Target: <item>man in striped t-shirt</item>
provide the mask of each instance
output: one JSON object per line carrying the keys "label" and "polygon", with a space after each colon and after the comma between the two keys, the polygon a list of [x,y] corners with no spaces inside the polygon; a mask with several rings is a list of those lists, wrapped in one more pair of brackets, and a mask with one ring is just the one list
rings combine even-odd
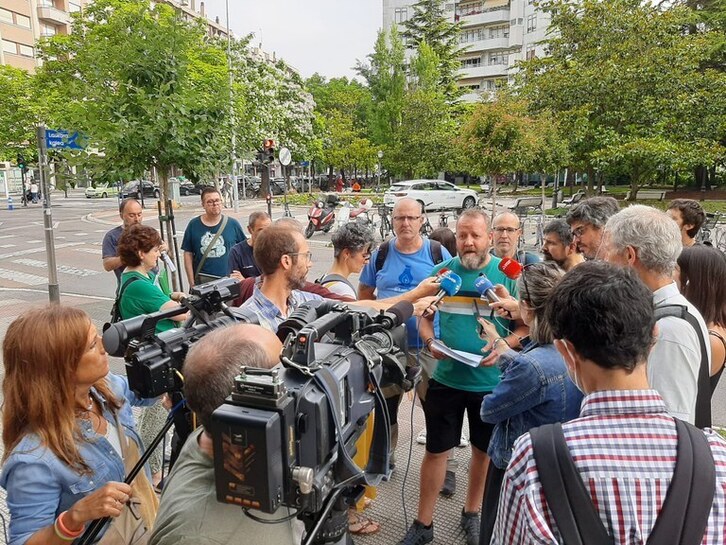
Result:
{"label": "man in striped t-shirt", "polygon": [[[668,414],[663,398],[647,384],[646,363],[653,340],[654,316],[652,294],[633,272],[601,262],[589,262],[573,268],[553,291],[547,304],[547,317],[553,329],[556,347],[565,360],[572,379],[585,394],[580,417],[561,426],[574,463],[604,526],[614,545],[646,543],[662,508],[675,468],[678,441],[674,418]],[[505,477],[492,544],[518,544],[523,543],[556,544],[561,542],[561,536],[545,498],[540,480],[540,471],[534,460],[531,439],[528,432],[517,440]],[[715,462],[716,478],[715,493],[702,544],[724,544],[726,527],[726,441],[713,431],[704,430]],[[695,486],[703,486],[696,477]]]}

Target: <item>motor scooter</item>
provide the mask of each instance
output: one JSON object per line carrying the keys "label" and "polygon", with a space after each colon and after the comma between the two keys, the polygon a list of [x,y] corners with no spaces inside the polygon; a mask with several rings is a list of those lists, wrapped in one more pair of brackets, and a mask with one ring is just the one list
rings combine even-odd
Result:
{"label": "motor scooter", "polygon": [[308,213],[309,222],[304,232],[304,236],[308,239],[312,237],[314,233],[318,231],[329,232],[335,223],[335,209],[339,202],[339,197],[334,194],[329,194],[324,198],[318,199],[311,207]]}

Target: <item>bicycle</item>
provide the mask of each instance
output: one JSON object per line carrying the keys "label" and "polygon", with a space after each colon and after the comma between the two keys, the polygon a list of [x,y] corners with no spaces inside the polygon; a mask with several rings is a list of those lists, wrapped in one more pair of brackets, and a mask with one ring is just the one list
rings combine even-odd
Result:
{"label": "bicycle", "polygon": [[698,243],[714,244],[711,239],[712,231],[715,231],[721,220],[722,214],[718,212],[706,213],[706,219],[699,232],[696,239]]}
{"label": "bicycle", "polygon": [[380,219],[379,232],[383,241],[389,235],[393,230],[391,219],[391,213],[392,209],[385,205],[379,205],[377,211]]}

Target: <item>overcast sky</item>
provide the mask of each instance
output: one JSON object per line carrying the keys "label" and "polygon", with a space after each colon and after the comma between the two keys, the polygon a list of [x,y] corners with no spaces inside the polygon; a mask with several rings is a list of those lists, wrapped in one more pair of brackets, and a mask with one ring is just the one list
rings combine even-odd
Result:
{"label": "overcast sky", "polygon": [[[251,32],[255,35],[253,43],[258,46],[261,41],[264,50],[275,53],[301,72],[302,76],[306,78],[317,72],[327,77],[354,76],[353,67],[358,59],[363,60],[372,51],[377,33],[382,24],[382,0],[228,0],[230,9],[230,25],[234,35],[241,36]],[[218,15],[222,25],[226,24],[225,11],[225,0],[205,0],[206,15],[213,20]],[[199,10],[199,0],[195,3]]]}

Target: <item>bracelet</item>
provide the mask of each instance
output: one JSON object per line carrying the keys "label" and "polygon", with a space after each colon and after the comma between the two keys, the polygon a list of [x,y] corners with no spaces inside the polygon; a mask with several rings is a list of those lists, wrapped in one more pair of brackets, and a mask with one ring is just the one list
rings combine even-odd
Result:
{"label": "bracelet", "polygon": [[57,517],[54,523],[54,529],[57,536],[61,539],[65,541],[72,541],[82,535],[85,529],[85,526],[75,532],[71,532],[64,524],[62,518],[68,511],[64,511]]}
{"label": "bracelet", "polygon": [[427,349],[431,347],[430,346],[434,341],[435,339],[432,337],[430,337],[425,340],[425,346]]}
{"label": "bracelet", "polygon": [[492,347],[495,348],[498,341],[500,341],[504,342],[507,347],[510,348],[512,348],[511,347],[505,338],[499,337],[492,342]]}

